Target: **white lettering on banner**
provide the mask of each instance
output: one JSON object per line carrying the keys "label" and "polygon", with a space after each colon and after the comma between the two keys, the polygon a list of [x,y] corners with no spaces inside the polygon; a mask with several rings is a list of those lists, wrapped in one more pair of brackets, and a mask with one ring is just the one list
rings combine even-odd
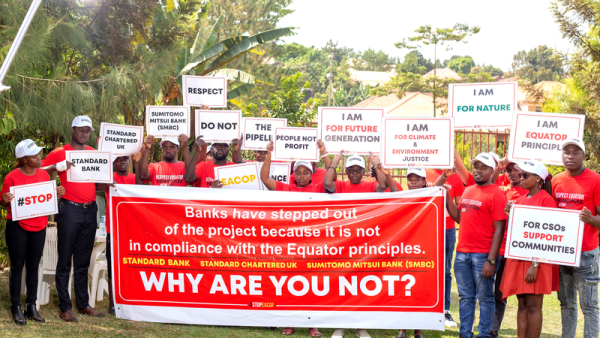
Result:
{"label": "white lettering on banner", "polygon": [[454,118],[418,118],[384,117],[382,121],[381,161],[384,167],[389,168],[425,167],[434,168],[452,168],[454,164]]}
{"label": "white lettering on banner", "polygon": [[255,190],[262,190],[263,185],[261,181],[257,163],[253,162],[254,163],[248,163],[236,165],[214,167],[215,179],[221,180],[223,185],[222,189],[232,189]]}
{"label": "white lettering on banner", "polygon": [[508,258],[578,267],[580,263],[581,250],[584,228],[584,223],[579,220],[579,210],[559,209],[520,205],[512,205],[507,231],[505,255]]}
{"label": "white lettering on banner", "polygon": [[385,116],[383,108],[357,108],[319,107],[318,123],[318,127],[321,138],[327,145],[327,149],[329,153],[338,153],[343,149],[345,154],[353,153],[367,155],[371,152],[375,154],[379,154],[381,139],[381,119]]}
{"label": "white lettering on banner", "polygon": [[105,123],[101,123],[100,134],[98,145],[99,150],[111,152],[114,157],[131,155],[140,151],[143,144],[143,126],[130,126]]}
{"label": "white lettering on banner", "polygon": [[183,134],[189,137],[191,124],[190,115],[190,107],[186,106],[146,106],[146,122],[147,134],[159,138],[173,138]]}
{"label": "white lettering on banner", "polygon": [[96,151],[86,150],[84,151],[66,151],[66,160],[76,164],[67,171],[67,181],[71,182],[86,183],[113,183],[112,170],[112,153],[105,151]]}
{"label": "white lettering on banner", "polygon": [[562,158],[562,145],[568,140],[575,138],[582,139],[584,130],[585,115],[523,112],[515,111],[513,115],[510,138],[507,156],[511,161],[520,162],[535,159],[545,164],[558,165],[563,165]]}
{"label": "white lettering on banner", "polygon": [[56,183],[53,179],[52,181],[15,186],[10,187],[10,193],[15,196],[11,202],[11,215],[13,220],[15,221],[49,215],[58,213],[56,187]]}
{"label": "white lettering on banner", "polygon": [[455,128],[460,129],[471,129],[475,128],[479,129],[498,128],[509,128],[511,124],[512,113],[517,109],[517,100],[518,82],[502,82],[500,83],[487,83],[449,84],[448,99],[448,116],[455,118]]}
{"label": "white lettering on banner", "polygon": [[182,75],[183,95],[183,101],[185,106],[202,106],[226,108],[227,106],[227,81],[225,77],[208,77],[198,76]]}
{"label": "white lettering on banner", "polygon": [[275,133],[273,160],[283,161],[302,160],[317,162],[319,161],[318,150],[316,143],[318,136],[318,129],[314,128],[302,128],[289,127],[285,128],[276,128]]}
{"label": "white lettering on banner", "polygon": [[273,140],[273,137],[276,127],[287,127],[287,119],[265,118],[244,118],[243,122],[244,128],[244,141],[241,149],[250,150],[265,150],[270,141]]}
{"label": "white lettering on banner", "polygon": [[213,111],[196,109],[195,112],[195,135],[204,135],[203,139],[207,142],[220,143],[229,143],[234,139],[239,139],[241,136],[241,111],[239,110],[232,111],[226,110]]}

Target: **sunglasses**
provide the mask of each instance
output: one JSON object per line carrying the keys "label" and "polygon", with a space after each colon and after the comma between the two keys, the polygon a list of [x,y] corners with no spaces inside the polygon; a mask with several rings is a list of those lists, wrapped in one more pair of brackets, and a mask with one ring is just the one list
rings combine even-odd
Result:
{"label": "sunglasses", "polygon": [[521,178],[526,179],[531,176],[535,174],[527,173],[520,173],[518,174],[519,178]]}

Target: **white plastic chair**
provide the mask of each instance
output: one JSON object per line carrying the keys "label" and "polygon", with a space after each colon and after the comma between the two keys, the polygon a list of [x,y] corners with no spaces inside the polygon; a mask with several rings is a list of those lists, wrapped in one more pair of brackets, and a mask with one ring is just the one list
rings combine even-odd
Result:
{"label": "white plastic chair", "polygon": [[[36,308],[39,310],[40,305],[48,304],[51,285],[55,283],[56,267],[58,258],[57,245],[57,229],[54,227],[48,227],[46,231],[46,236],[43,254],[38,271],[38,283]],[[73,270],[71,269],[68,286],[69,297],[71,297],[71,290],[73,275]]]}
{"label": "white plastic chair", "polygon": [[103,295],[104,291],[108,292],[108,288],[106,287],[108,284],[105,277],[107,270],[107,260],[99,260],[93,265],[92,274],[91,272],[92,280],[92,288],[89,294],[89,304],[91,307],[95,307],[96,300],[100,301],[103,300]]}

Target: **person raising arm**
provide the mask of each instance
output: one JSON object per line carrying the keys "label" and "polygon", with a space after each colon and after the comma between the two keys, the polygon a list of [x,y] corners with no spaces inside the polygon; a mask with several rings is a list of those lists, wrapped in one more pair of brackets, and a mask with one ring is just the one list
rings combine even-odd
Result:
{"label": "person raising arm", "polygon": [[340,160],[344,157],[342,149],[339,154],[335,155],[330,166],[328,167],[324,182],[325,190],[329,193],[355,193],[378,192],[383,192],[388,188],[386,174],[382,172],[379,163],[379,157],[371,153],[370,158],[375,170],[377,177],[377,182],[366,182],[362,180],[365,173],[365,161],[361,156],[357,155],[350,156],[346,162],[346,173],[348,176],[349,181],[333,181],[335,176],[335,170]]}

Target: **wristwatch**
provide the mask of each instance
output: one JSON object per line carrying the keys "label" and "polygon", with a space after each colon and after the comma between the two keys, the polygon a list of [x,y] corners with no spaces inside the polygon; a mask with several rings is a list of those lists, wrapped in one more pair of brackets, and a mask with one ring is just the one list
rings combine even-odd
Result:
{"label": "wristwatch", "polygon": [[495,266],[496,260],[494,259],[487,259],[488,262],[493,266]]}
{"label": "wristwatch", "polygon": [[537,268],[539,266],[539,262],[534,262],[536,261],[532,262],[532,265]]}

